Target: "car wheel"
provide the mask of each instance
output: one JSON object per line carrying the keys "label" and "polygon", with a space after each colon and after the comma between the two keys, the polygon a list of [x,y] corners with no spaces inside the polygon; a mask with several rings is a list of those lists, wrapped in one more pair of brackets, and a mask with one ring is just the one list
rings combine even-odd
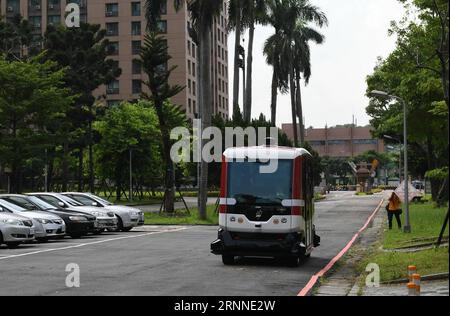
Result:
{"label": "car wheel", "polygon": [[35,239],[39,242],[37,243],[46,243],[50,240],[49,239],[45,237],[43,238],[37,238]]}
{"label": "car wheel", "polygon": [[224,265],[234,265],[235,263],[235,256],[231,255],[222,255],[222,261]]}
{"label": "car wheel", "polygon": [[124,232],[129,232],[134,228],[132,227],[128,227],[126,228],[122,228],[121,231]]}
{"label": "car wheel", "polygon": [[121,218],[117,216],[118,221],[117,223],[117,227],[116,231],[121,232],[119,231],[123,231],[124,227],[123,226],[123,222]]}
{"label": "car wheel", "polygon": [[0,247],[3,243],[3,236],[1,232],[0,233]]}
{"label": "car wheel", "polygon": [[10,243],[6,243],[7,247],[10,249],[14,249],[18,248],[21,243],[19,242],[8,242]]}

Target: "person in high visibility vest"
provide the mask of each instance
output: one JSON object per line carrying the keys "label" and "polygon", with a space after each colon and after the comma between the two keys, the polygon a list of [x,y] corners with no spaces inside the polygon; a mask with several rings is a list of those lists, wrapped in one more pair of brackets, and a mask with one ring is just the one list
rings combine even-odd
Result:
{"label": "person in high visibility vest", "polygon": [[386,207],[387,213],[388,213],[389,229],[392,230],[393,226],[393,219],[395,215],[395,217],[398,224],[399,229],[403,228],[402,227],[401,215],[402,215],[401,203],[400,199],[397,194],[393,192]]}

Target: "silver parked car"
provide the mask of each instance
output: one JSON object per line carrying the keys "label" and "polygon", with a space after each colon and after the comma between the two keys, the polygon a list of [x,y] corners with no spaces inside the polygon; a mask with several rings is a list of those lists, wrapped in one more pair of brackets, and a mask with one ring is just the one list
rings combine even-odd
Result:
{"label": "silver parked car", "polygon": [[93,206],[86,206],[67,196],[63,195],[59,193],[30,193],[29,195],[35,196],[56,207],[65,209],[87,213],[96,217],[97,221],[97,225],[96,232],[100,233],[106,229],[111,229],[113,230],[117,229],[118,220],[113,211],[101,210]]}
{"label": "silver parked car", "polygon": [[33,222],[35,232],[35,236],[36,240],[41,241],[45,241],[52,238],[56,238],[65,236],[66,231],[66,227],[64,221],[58,216],[47,212],[37,211],[30,211],[24,208],[0,198],[0,205],[5,211],[28,218]]}
{"label": "silver parked car", "polygon": [[118,231],[129,231],[135,227],[144,225],[145,217],[144,219],[144,214],[141,210],[127,206],[115,205],[112,203],[93,194],[89,193],[67,192],[69,193],[63,193],[63,195],[67,196],[86,206],[93,206],[108,211],[112,211],[117,216],[118,220]]}
{"label": "silver parked car", "polygon": [[21,244],[21,243],[31,241],[35,239],[35,235],[34,231],[33,222],[29,219],[25,217],[17,215],[7,212],[4,208],[0,206],[0,245],[5,244],[10,248],[15,248]]}

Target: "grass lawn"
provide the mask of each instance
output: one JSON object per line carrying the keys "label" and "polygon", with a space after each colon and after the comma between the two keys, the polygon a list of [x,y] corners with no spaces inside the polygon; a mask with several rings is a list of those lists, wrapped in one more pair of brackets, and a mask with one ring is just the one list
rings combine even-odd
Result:
{"label": "grass lawn", "polygon": [[178,214],[173,216],[154,214],[156,213],[145,213],[145,224],[148,225],[218,225],[218,214],[215,213],[216,205],[210,205],[207,209],[208,213],[207,216],[207,220],[199,220],[198,209],[190,209],[191,215],[189,216],[182,214],[176,213]]}
{"label": "grass lawn", "polygon": [[423,276],[437,273],[448,272],[449,270],[449,259],[448,248],[440,248],[411,253],[394,253],[378,251],[370,255],[363,260],[358,268],[362,274],[369,263],[375,263],[380,266],[381,280],[383,282],[407,278],[407,267],[410,265],[415,265],[418,269],[418,273]]}
{"label": "grass lawn", "polygon": [[[417,243],[424,243],[423,239],[436,239],[439,235],[443,225],[447,210],[447,208],[434,208],[432,203],[428,203],[424,204],[412,204],[410,208],[410,215],[412,230],[412,234],[406,234],[396,228],[395,218],[394,221],[394,229],[385,233],[383,245],[385,249],[399,248],[413,245]],[[448,226],[445,236],[449,236]],[[403,225],[404,223],[404,213],[403,215]]]}
{"label": "grass lawn", "polygon": [[[407,278],[407,266],[412,265],[417,266],[419,275],[426,275],[445,272],[449,272],[449,259],[448,248],[432,249],[412,253],[400,252],[390,252],[382,251],[380,248],[388,249],[399,248],[407,246],[413,246],[421,243],[432,242],[436,241],[441,229],[447,210],[446,208],[434,208],[431,202],[422,205],[418,204],[413,204],[410,208],[412,232],[411,234],[407,234],[398,229],[386,230],[380,243],[369,251],[362,262],[357,266],[360,273],[365,275],[365,268],[370,263],[377,263],[380,267],[382,282]],[[448,230],[445,236],[448,236]]]}

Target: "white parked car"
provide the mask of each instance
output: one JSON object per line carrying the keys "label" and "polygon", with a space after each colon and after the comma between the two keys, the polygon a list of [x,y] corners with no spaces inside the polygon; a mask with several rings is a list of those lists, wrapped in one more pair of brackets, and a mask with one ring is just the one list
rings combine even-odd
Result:
{"label": "white parked car", "polygon": [[17,205],[0,198],[0,207],[7,211],[11,213],[25,217],[31,220],[33,224],[35,232],[35,236],[36,240],[41,241],[47,241],[48,239],[61,237],[65,236],[66,231],[66,227],[64,221],[58,216],[47,212],[37,211],[30,211]]}
{"label": "white parked car", "polygon": [[144,219],[144,214],[141,210],[127,206],[115,205],[112,203],[93,194],[89,193],[67,192],[69,193],[63,193],[63,195],[67,196],[86,206],[93,206],[108,211],[112,211],[117,216],[118,220],[118,225],[117,229],[124,232],[129,231],[135,227],[144,225],[145,217]]}
{"label": "white parked car", "polygon": [[107,210],[102,210],[96,207],[92,206],[86,206],[69,197],[59,193],[30,193],[29,195],[35,196],[56,207],[65,209],[87,213],[96,217],[97,221],[97,225],[96,232],[100,233],[106,229],[115,230],[117,229],[118,221],[117,217],[115,216],[114,212]]}
{"label": "white parked car", "polygon": [[10,248],[14,248],[21,244],[21,243],[31,241],[35,239],[35,235],[34,231],[33,222],[28,218],[10,213],[0,206],[0,245],[5,244]]}

